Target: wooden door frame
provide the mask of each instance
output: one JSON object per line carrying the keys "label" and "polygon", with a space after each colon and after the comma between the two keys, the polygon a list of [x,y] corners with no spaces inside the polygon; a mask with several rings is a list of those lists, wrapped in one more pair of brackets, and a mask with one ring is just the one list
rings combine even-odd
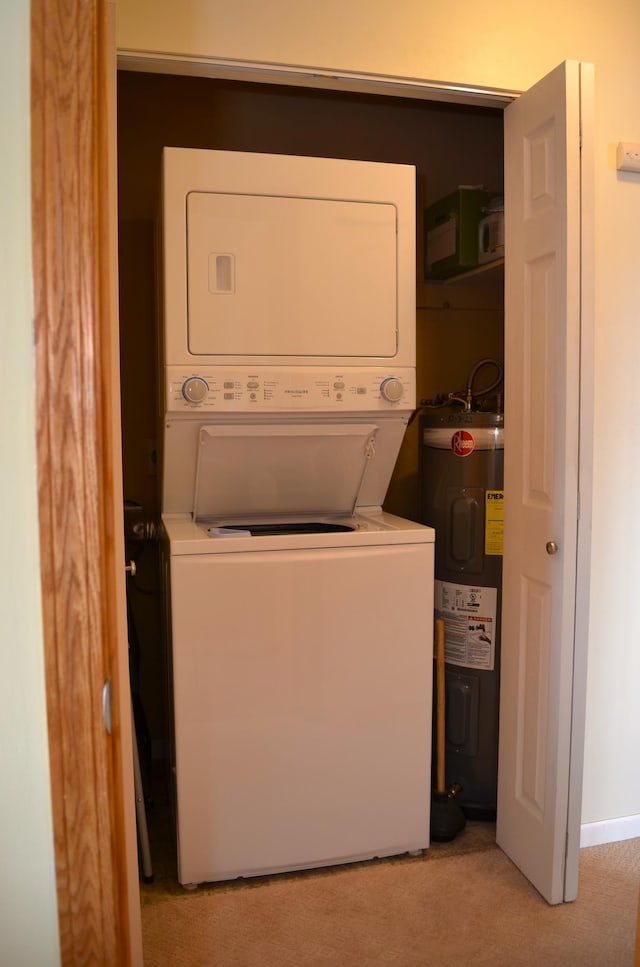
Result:
{"label": "wooden door frame", "polygon": [[[108,107],[109,57],[106,0],[33,0],[31,7],[32,214],[39,524],[48,724],[61,964],[127,965],[131,963],[131,925],[122,765],[125,746],[122,727],[129,719],[117,696],[127,693],[118,677],[119,615],[117,576],[125,561],[115,559],[119,546],[115,495],[121,492],[114,455],[113,395],[111,319],[113,314],[109,234],[110,204]],[[106,733],[102,710],[103,684],[111,677],[113,685],[112,735]]]}

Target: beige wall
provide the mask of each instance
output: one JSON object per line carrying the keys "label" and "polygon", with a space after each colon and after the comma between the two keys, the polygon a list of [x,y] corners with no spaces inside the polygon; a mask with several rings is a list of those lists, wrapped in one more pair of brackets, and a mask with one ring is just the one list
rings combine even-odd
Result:
{"label": "beige wall", "polygon": [[0,555],[0,770],[2,790],[0,797],[0,961],[13,967],[52,967],[60,962],[58,936],[44,684],[44,667],[40,599],[36,479],[30,238],[29,55],[29,6],[20,0],[5,0],[0,7],[0,125],[3,146],[0,158],[0,380],[5,400],[0,412],[0,505],[3,509],[2,548]]}
{"label": "beige wall", "polygon": [[635,766],[640,737],[635,684],[640,678],[640,615],[634,606],[639,582],[640,515],[634,513],[633,499],[640,486],[640,455],[633,443],[638,420],[636,359],[640,356],[640,298],[636,227],[640,221],[640,175],[617,175],[614,160],[617,140],[640,141],[637,74],[640,7],[636,0],[564,0],[542,0],[526,7],[499,0],[488,6],[465,0],[450,5],[423,0],[399,0],[391,7],[386,0],[271,0],[237,0],[232,4],[209,0],[120,0],[118,7],[118,45],[121,50],[153,51],[171,54],[392,75],[522,91],[564,59],[586,60],[595,64],[596,90],[596,256],[595,463],[590,644],[583,819],[586,823],[640,815],[640,773]]}
{"label": "beige wall", "polygon": [[[607,23],[593,29],[594,18],[602,15],[602,5],[596,0],[536,4],[529,16],[508,0],[497,0],[489,7],[470,0],[459,0],[454,6],[428,0],[400,0],[392,6],[385,0],[280,0],[266,4],[258,0],[235,0],[233,4],[204,0],[120,0],[118,7],[118,47],[289,65],[303,65],[498,87],[526,88],[540,75],[565,58],[594,60],[602,35],[607,33]],[[633,10],[633,1],[612,4],[607,12],[610,24],[624,20],[618,9]],[[552,17],[548,27],[541,22],[545,12]]]}

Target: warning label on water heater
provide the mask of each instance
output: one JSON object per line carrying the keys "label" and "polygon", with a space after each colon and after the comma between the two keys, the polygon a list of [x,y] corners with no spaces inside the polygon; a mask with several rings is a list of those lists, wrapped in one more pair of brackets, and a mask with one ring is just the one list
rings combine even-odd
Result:
{"label": "warning label on water heater", "polygon": [[435,610],[437,618],[442,618],[445,623],[445,662],[455,665],[470,668],[493,670],[495,657],[495,638],[497,603],[497,588],[460,585],[435,580]]}
{"label": "warning label on water heater", "polygon": [[504,490],[486,490],[485,495],[485,555],[502,555],[504,543]]}

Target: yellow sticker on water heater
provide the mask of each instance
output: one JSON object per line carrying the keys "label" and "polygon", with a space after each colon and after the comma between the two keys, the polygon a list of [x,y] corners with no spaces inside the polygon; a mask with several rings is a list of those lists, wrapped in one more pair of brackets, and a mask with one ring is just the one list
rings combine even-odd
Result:
{"label": "yellow sticker on water heater", "polygon": [[485,495],[485,555],[502,555],[504,539],[504,490],[486,490]]}

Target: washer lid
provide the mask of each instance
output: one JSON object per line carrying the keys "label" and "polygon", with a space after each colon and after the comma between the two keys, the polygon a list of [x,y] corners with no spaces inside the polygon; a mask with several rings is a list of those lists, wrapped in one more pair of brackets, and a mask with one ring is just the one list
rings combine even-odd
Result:
{"label": "washer lid", "polygon": [[200,428],[194,500],[195,520],[288,515],[331,515],[348,516],[354,513],[367,468],[374,457],[377,424],[361,424],[251,425],[226,426],[204,425]]}

